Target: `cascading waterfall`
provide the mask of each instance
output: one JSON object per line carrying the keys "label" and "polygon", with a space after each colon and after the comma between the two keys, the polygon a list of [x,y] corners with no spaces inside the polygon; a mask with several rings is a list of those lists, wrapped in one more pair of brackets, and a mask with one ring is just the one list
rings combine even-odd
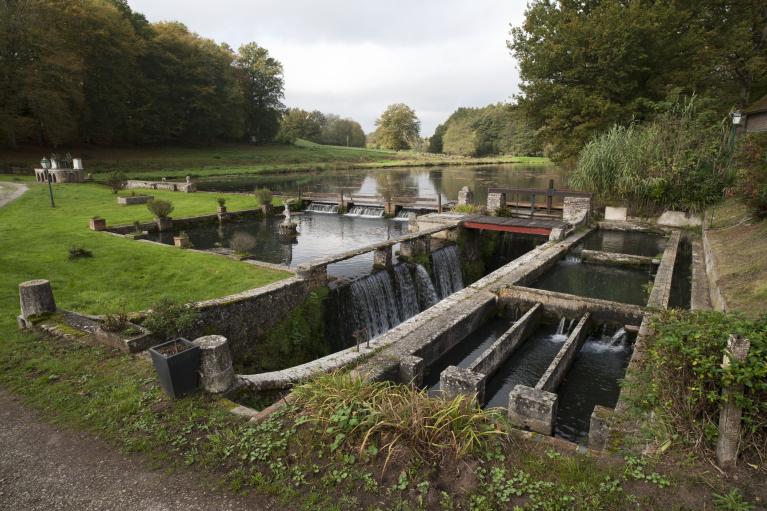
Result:
{"label": "cascading waterfall", "polygon": [[439,299],[433,283],[426,269],[418,263],[415,268],[415,280],[418,303],[421,310],[425,310],[437,303]]}
{"label": "cascading waterfall", "polygon": [[567,318],[563,316],[560,320],[556,331],[556,335],[563,335],[566,333],[565,330],[565,326]]}
{"label": "cascading waterfall", "polygon": [[610,342],[611,346],[623,346],[628,338],[628,335],[624,328],[619,328],[611,338]]}
{"label": "cascading waterfall", "polygon": [[358,330],[365,329],[368,338],[374,338],[384,333],[401,322],[396,295],[390,274],[386,271],[380,271],[357,280],[351,284],[351,291],[355,313],[355,322]]}
{"label": "cascading waterfall", "polygon": [[420,310],[415,284],[411,274],[410,270],[406,264],[399,264],[394,267],[394,273],[400,317],[403,321],[418,314]]}
{"label": "cascading waterfall", "polygon": [[440,298],[443,299],[455,292],[463,289],[463,283],[459,255],[457,246],[453,245],[434,251],[432,257],[434,272],[437,283],[437,287]]}
{"label": "cascading waterfall", "polygon": [[346,215],[349,216],[365,217],[370,218],[382,218],[384,215],[384,210],[382,207],[364,206],[353,206]]}
{"label": "cascading waterfall", "polygon": [[339,210],[339,206],[335,204],[331,204],[317,203],[311,202],[304,211],[319,213],[337,214]]}

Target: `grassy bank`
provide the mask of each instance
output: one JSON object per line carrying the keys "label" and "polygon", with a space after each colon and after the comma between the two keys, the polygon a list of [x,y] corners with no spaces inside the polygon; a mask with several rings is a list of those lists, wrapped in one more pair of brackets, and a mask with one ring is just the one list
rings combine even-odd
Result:
{"label": "grassy bank", "polygon": [[[287,510],[463,509],[477,511],[514,508],[545,510],[714,509],[714,495],[727,493],[713,474],[656,465],[654,460],[633,456],[599,459],[558,450],[545,444],[512,437],[502,415],[481,411],[470,402],[429,399],[407,387],[363,384],[346,376],[325,377],[298,390],[299,399],[259,425],[228,414],[229,402],[200,394],[176,401],[167,400],[158,389],[151,366],[143,359],[79,341],[46,341],[27,334],[13,333],[0,342],[0,385],[16,393],[55,423],[88,431],[128,451],[144,454],[165,470],[187,470],[189,466],[214,474],[229,491],[251,491],[275,495]],[[0,319],[2,329],[11,328],[7,315]]]}
{"label": "grassy bank", "polygon": [[767,220],[757,221],[752,218],[745,206],[736,199],[729,199],[709,210],[711,224],[708,236],[719,265],[720,279],[719,284],[728,307],[752,317],[767,313]]}
{"label": "grassy bank", "polygon": [[[484,158],[454,157],[404,151],[393,151],[320,145],[309,142],[300,141],[293,145],[273,145],[263,146],[241,145],[227,145],[208,147],[109,148],[89,147],[73,150],[73,154],[83,158],[87,171],[97,173],[119,170],[134,178],[182,178],[188,175],[194,177],[313,170],[364,168],[382,168],[404,166],[461,165],[499,163],[548,163],[546,158],[504,156]],[[38,148],[29,148],[13,152],[0,152],[0,168],[11,167],[30,169],[38,165],[44,151]]]}
{"label": "grassy bank", "polygon": [[[17,284],[23,281],[39,278],[51,280],[58,306],[84,312],[99,313],[117,307],[124,307],[128,310],[140,310],[165,296],[184,302],[220,296],[263,285],[286,277],[288,273],[251,266],[218,256],[189,252],[170,247],[138,242],[88,230],[88,221],[94,214],[106,218],[111,225],[151,220],[152,216],[144,205],[121,206],[116,203],[115,195],[104,187],[93,184],[54,186],[56,208],[50,208],[47,187],[26,181],[30,189],[17,200],[0,209],[0,237],[2,244],[0,255],[0,290],[0,314],[12,317],[18,313]],[[198,193],[192,194],[152,191],[156,197],[172,201],[175,207],[173,215],[177,217],[214,213],[216,209],[216,197],[224,196],[231,210],[255,207],[254,198],[246,196]],[[91,250],[93,257],[68,260],[68,249],[75,246]]]}

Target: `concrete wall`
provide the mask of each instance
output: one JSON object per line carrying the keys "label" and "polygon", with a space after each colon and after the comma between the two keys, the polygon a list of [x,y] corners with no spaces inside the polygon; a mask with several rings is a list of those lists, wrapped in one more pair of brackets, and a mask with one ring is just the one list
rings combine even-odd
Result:
{"label": "concrete wall", "polygon": [[691,293],[691,309],[696,310],[710,310],[712,306],[710,295],[708,276],[706,270],[705,258],[702,240],[695,238],[692,242],[692,270]]}
{"label": "concrete wall", "polygon": [[712,249],[708,234],[708,230],[704,229],[702,235],[702,245],[704,258],[705,270],[708,281],[710,302],[714,309],[727,312],[729,309],[719,284],[720,276],[718,268],[719,266],[716,255]]}
{"label": "concrete wall", "polygon": [[676,257],[681,235],[680,231],[674,231],[668,241],[659,267],[657,271],[653,286],[647,305],[651,307],[663,309],[668,308],[670,297],[672,280]]}
{"label": "concrete wall", "polygon": [[495,373],[500,366],[507,360],[526,339],[536,327],[541,316],[543,307],[539,302],[534,306],[505,332],[468,367],[469,370],[484,374],[488,377]]}
{"label": "concrete wall", "polygon": [[577,353],[587,338],[590,331],[590,314],[586,313],[581,318],[579,322],[573,331],[567,339],[538,382],[535,389],[551,392],[555,392],[564,378],[572,364]]}
{"label": "concrete wall", "polygon": [[544,290],[514,286],[499,291],[499,306],[504,307],[528,309],[537,303],[541,303],[547,311],[551,310],[556,311],[559,317],[579,318],[586,313],[590,313],[593,321],[597,323],[609,323],[615,325],[640,325],[644,313],[643,308],[639,306],[585,297],[576,297],[572,295]]}

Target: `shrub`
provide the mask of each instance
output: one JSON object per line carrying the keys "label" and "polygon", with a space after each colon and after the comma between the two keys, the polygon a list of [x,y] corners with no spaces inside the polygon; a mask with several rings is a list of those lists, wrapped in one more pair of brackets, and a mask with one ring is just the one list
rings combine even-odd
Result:
{"label": "shrub", "polygon": [[265,188],[260,188],[255,190],[254,194],[258,204],[262,206],[265,205],[271,205],[273,200],[273,193],[269,189]]}
{"label": "shrub", "polygon": [[109,332],[121,332],[126,330],[130,325],[127,312],[124,311],[120,311],[115,313],[109,313],[105,315],[103,323],[101,326],[102,329]]}
{"label": "shrub", "polygon": [[464,205],[457,205],[453,210],[454,212],[466,214],[471,214],[480,213],[482,210],[482,206],[478,205],[470,204],[466,204]]}
{"label": "shrub", "polygon": [[159,199],[155,199],[147,203],[147,207],[150,212],[157,218],[164,218],[168,217],[174,208],[171,202],[165,200]]}
{"label": "shrub", "polygon": [[177,303],[168,298],[164,298],[159,302],[152,306],[150,313],[142,324],[162,341],[181,336],[190,331],[196,321],[198,314],[196,310],[185,305]]}
{"label": "shrub", "polygon": [[105,182],[111,189],[114,194],[121,190],[124,189],[127,184],[127,176],[123,173],[118,171],[114,171],[109,174],[106,179]]}
{"label": "shrub", "polygon": [[[713,452],[718,434],[719,411],[723,403],[722,386],[737,382],[743,385],[743,390],[734,397],[743,410],[741,437],[741,454],[756,455],[764,459],[767,449],[767,366],[764,362],[767,357],[767,315],[759,320],[747,320],[737,315],[708,311],[692,311],[671,310],[661,312],[653,318],[652,326],[655,335],[647,350],[647,362],[641,378],[637,379],[641,387],[635,394],[641,406],[657,411],[656,416],[667,423],[668,429],[676,432],[678,441],[687,443],[691,447],[702,447],[704,452]],[[750,349],[745,363],[734,362],[727,368],[722,368],[722,359],[730,334],[739,334],[750,341]]]}
{"label": "shrub", "polygon": [[226,203],[226,199],[221,197],[216,199],[219,206],[220,207],[224,207]]}
{"label": "shrub", "polygon": [[74,246],[69,248],[68,254],[68,259],[72,260],[84,258],[90,258],[94,256],[91,251],[85,248],[81,247]]}
{"label": "shrub", "polygon": [[737,177],[736,192],[757,218],[767,218],[767,133],[753,133],[746,135],[744,140],[740,147],[736,158],[738,170]]}
{"label": "shrub", "polygon": [[134,231],[136,234],[140,234],[143,232],[141,222],[137,221],[134,221],[133,225],[134,229]]}
{"label": "shrub", "polygon": [[256,245],[256,238],[245,232],[239,231],[234,233],[229,242],[229,247],[238,254],[248,254]]}

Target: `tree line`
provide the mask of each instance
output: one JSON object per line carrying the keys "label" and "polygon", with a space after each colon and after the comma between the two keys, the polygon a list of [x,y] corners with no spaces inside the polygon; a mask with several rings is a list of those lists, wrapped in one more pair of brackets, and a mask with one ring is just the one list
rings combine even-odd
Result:
{"label": "tree line", "polygon": [[276,137],[276,142],[287,143],[292,143],[297,139],[304,139],[320,144],[356,147],[364,147],[366,142],[366,136],[359,122],[332,114],[327,114],[317,111],[308,111],[298,108],[289,108],[285,113],[280,123],[280,127]]}
{"label": "tree line", "polygon": [[183,24],[175,22],[149,23],[142,14],[132,11],[125,0],[2,0],[0,7],[0,144],[12,147],[25,143],[54,146],[78,142],[100,144],[208,143],[214,141],[271,141],[277,132],[283,108],[283,72],[281,64],[255,43],[244,44],[236,50],[191,32]]}
{"label": "tree line", "polygon": [[652,120],[668,111],[679,97],[696,95],[700,106],[706,106],[721,118],[734,107],[743,107],[767,93],[767,4],[762,0],[677,0],[673,1],[579,0],[533,0],[527,7],[524,23],[512,29],[508,47],[519,63],[521,91],[516,100],[546,146],[548,155],[558,162],[575,161],[580,150],[591,138],[615,125],[625,126]]}

